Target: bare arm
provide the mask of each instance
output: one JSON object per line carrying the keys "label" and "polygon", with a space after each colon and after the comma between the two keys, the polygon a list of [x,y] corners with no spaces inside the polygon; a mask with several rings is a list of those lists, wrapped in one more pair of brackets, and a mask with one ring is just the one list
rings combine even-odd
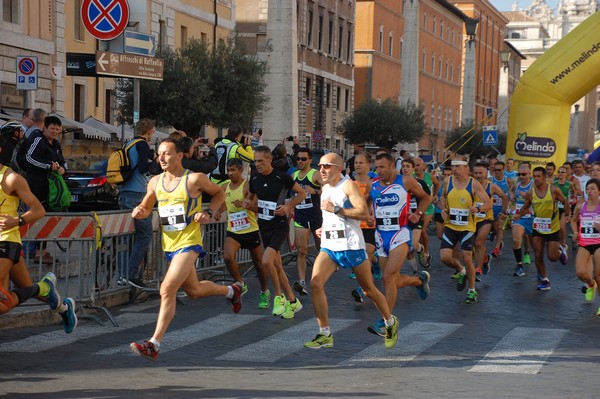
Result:
{"label": "bare arm", "polygon": [[491,194],[496,195],[501,198],[502,202],[502,208],[500,217],[505,219],[507,210],[508,209],[509,199],[507,195],[500,187],[495,184],[491,184]]}
{"label": "bare arm", "polygon": [[482,212],[486,212],[493,208],[493,203],[491,199],[483,187],[479,182],[474,180],[473,183],[473,189],[474,193],[479,199],[479,200],[483,202],[483,205],[479,206],[479,209],[474,209],[473,213]]}
{"label": "bare arm", "polygon": [[530,207],[531,207],[532,201],[532,196],[531,191],[529,191],[524,195],[525,201],[523,205],[519,212],[515,215],[513,219],[516,221],[517,220],[528,212]]}
{"label": "bare arm", "polygon": [[409,220],[414,223],[417,223],[431,203],[432,199],[423,189],[416,179],[408,176],[403,176],[403,185],[411,195],[417,198],[418,205],[417,210],[409,215]]}
{"label": "bare arm", "polygon": [[152,177],[150,181],[147,186],[147,192],[144,198],[140,204],[132,210],[132,218],[137,219],[144,219],[148,217],[151,213],[154,206],[156,202],[156,196],[155,189],[158,179],[160,175],[155,175],[157,176]]}
{"label": "bare arm", "polygon": [[285,204],[277,206],[274,213],[279,216],[290,214],[292,210],[306,198],[306,193],[298,183],[294,183],[294,185],[291,189],[296,195],[292,197],[290,201]]}
{"label": "bare arm", "polygon": [[218,185],[214,183],[203,173],[194,173],[189,175],[188,180],[188,190],[191,195],[197,196],[204,192],[212,197],[205,211],[198,213],[194,216],[194,220],[202,224],[209,223],[212,218],[206,210],[210,209],[211,213],[216,213],[225,200],[225,192]]}
{"label": "bare arm", "polygon": [[[351,182],[344,183],[343,189],[353,207],[351,208],[344,208],[339,211],[338,215],[343,217],[361,220],[365,220],[369,218],[369,208],[358,187]],[[321,209],[333,213],[333,204],[329,201],[323,201]]]}
{"label": "bare arm", "polygon": [[570,222],[571,227],[573,234],[573,241],[577,243],[579,233],[578,226],[578,221],[581,210],[583,203],[579,203],[575,208],[572,216]]}
{"label": "bare arm", "polygon": [[[21,216],[27,224],[33,223],[41,218],[46,214],[43,206],[31,191],[26,181],[23,177],[9,169],[6,174],[2,183],[2,187],[5,192],[10,195],[16,195],[26,204],[29,209],[24,213]],[[10,215],[0,215],[0,230],[8,230],[19,225],[19,217]]]}

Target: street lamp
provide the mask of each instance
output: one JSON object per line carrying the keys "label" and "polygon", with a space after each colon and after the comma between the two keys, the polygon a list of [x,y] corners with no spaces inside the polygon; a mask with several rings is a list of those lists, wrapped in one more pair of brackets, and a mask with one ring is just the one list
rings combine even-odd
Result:
{"label": "street lamp", "polygon": [[467,36],[468,36],[467,43],[470,47],[472,41],[474,41],[476,33],[479,20],[476,18],[470,18],[465,21],[465,28]]}
{"label": "street lamp", "polygon": [[472,43],[474,42],[479,20],[475,18],[467,18],[465,21],[465,29],[467,37],[464,52],[465,52],[464,61],[462,97],[461,112],[461,122],[474,121],[474,112],[475,104],[474,100],[475,92],[475,49]]}
{"label": "street lamp", "polygon": [[511,56],[511,52],[507,50],[504,50],[500,52],[500,57],[504,70],[506,70],[508,66],[509,61]]}

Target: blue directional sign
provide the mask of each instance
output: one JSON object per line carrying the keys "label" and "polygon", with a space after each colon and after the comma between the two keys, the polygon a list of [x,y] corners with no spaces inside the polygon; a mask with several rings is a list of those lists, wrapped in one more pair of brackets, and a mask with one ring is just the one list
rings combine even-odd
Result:
{"label": "blue directional sign", "polygon": [[155,53],[155,37],[152,35],[131,31],[126,30],[124,33],[124,51],[128,53],[154,57]]}
{"label": "blue directional sign", "polygon": [[482,130],[483,132],[483,145],[488,146],[497,145],[498,143],[498,133],[497,126],[495,125],[486,125],[488,126],[483,126]]}

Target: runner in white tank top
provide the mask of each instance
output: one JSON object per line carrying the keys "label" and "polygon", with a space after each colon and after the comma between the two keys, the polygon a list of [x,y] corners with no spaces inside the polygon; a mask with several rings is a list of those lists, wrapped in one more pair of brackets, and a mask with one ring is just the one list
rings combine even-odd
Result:
{"label": "runner in white tank top", "polygon": [[333,338],[329,325],[327,299],[324,289],[325,284],[338,267],[352,268],[362,289],[380,311],[386,325],[385,338],[385,347],[389,349],[394,347],[398,339],[397,333],[399,324],[398,319],[391,314],[383,294],[375,287],[372,276],[370,263],[367,259],[364,240],[360,226],[360,220],[369,218],[369,210],[367,204],[358,187],[350,179],[342,177],[343,161],[339,155],[332,153],[322,156],[319,165],[319,171],[324,183],[321,199],[321,207],[323,214],[323,227],[316,232],[321,235],[321,249],[314,263],[311,284],[312,299],[319,327],[319,332],[314,339],[305,343],[305,347],[315,349],[333,346]]}

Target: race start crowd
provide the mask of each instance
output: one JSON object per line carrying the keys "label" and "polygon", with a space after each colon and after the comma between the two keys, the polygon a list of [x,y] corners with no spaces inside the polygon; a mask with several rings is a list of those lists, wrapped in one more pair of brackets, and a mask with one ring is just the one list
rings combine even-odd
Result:
{"label": "race start crowd", "polygon": [[[170,264],[161,285],[161,303],[155,332],[150,339],[131,343],[131,351],[151,360],[158,359],[161,342],[175,313],[177,291],[182,288],[190,298],[224,295],[235,313],[241,312],[242,296],[249,291],[236,262],[236,254],[241,249],[249,249],[260,280],[259,307],[285,319],[291,318],[304,307],[298,297],[311,294],[319,332],[303,346],[314,349],[333,346],[333,336],[329,324],[325,285],[334,272],[345,268],[358,283],[351,295],[358,303],[370,298],[381,315],[368,331],[382,337],[386,348],[392,348],[397,344],[399,321],[393,314],[399,288],[414,286],[423,301],[428,297],[432,257],[426,228],[434,221],[441,244],[439,259],[453,270],[458,292],[467,288],[465,304],[477,303],[476,283],[480,275],[489,273],[492,258],[501,256],[504,229],[511,228],[516,265],[514,277],[524,277],[532,248],[537,274],[537,290],[551,289],[543,252],[551,260],[567,264],[566,224],[571,223],[573,245],[577,245],[576,271],[587,301],[594,301],[600,274],[594,261],[600,242],[600,163],[587,166],[581,161],[533,168],[525,161],[516,168],[512,158],[505,163],[492,159],[475,163],[472,173],[466,156],[457,155],[431,174],[421,158],[408,156],[404,150],[396,160],[385,148],[373,155],[356,146],[354,156],[345,162],[337,153],[327,153],[320,158],[317,170],[311,167],[313,155],[311,149],[294,146],[294,166],[279,153],[243,135],[242,129],[234,128],[210,150],[216,162],[210,174],[194,172],[184,167],[183,161],[197,143],[189,142],[176,135],[160,142],[155,160],[162,170],[145,185],[145,193],[132,207],[132,217],[137,221],[146,221],[157,204],[161,222],[163,251]],[[13,235],[23,217],[30,224],[42,216],[24,180],[4,166],[0,171],[1,183],[0,224],[2,244],[13,242],[20,253],[20,238]],[[227,268],[236,282],[228,287],[198,279],[194,262],[204,255],[200,226],[222,218],[227,220],[224,257]],[[22,257],[1,258],[2,286],[0,290],[0,311],[4,313],[28,298],[36,296],[49,303],[52,309],[75,304],[61,303],[54,275],[48,275],[39,283],[13,281],[17,289],[8,292],[9,272],[22,263]],[[295,230],[298,278],[291,285],[283,268],[279,249],[288,238],[290,226]],[[311,234],[319,251],[308,283],[306,257]],[[4,198],[18,205],[19,196],[31,209],[19,216],[15,205],[7,210]],[[135,131],[145,144],[152,137],[153,122]],[[250,177],[246,180],[243,160],[254,163]],[[493,252],[487,253],[485,244],[489,236],[495,240]],[[406,260],[414,271],[412,275],[400,273]],[[383,280],[383,293],[373,283],[378,279]],[[203,206],[202,195],[211,199]],[[12,232],[9,240],[5,230]]]}

